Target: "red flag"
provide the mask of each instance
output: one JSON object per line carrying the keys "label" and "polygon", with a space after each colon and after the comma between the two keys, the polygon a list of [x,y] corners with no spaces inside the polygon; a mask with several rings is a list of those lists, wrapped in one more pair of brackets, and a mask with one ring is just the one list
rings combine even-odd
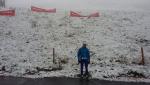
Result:
{"label": "red flag", "polygon": [[31,10],[35,12],[45,12],[52,13],[56,13],[56,8],[52,9],[45,9],[33,6],[31,6]]}
{"label": "red flag", "polygon": [[3,16],[15,16],[15,10],[9,10],[11,9],[7,10],[0,10],[0,15]]}
{"label": "red flag", "polygon": [[100,17],[99,12],[95,12],[97,13],[94,13],[88,16],[88,18],[93,17],[99,17],[99,15]]}
{"label": "red flag", "polygon": [[70,12],[70,16],[73,17],[84,17],[86,16],[81,15],[78,13],[71,11]]}

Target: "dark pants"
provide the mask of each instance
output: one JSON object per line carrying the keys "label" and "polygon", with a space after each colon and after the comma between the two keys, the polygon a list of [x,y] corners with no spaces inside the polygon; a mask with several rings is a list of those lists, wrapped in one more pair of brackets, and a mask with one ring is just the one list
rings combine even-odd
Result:
{"label": "dark pants", "polygon": [[83,59],[82,61],[81,59],[80,67],[81,75],[83,75],[83,68],[85,65],[85,71],[86,69],[85,73],[87,76],[88,72],[88,60],[87,59]]}

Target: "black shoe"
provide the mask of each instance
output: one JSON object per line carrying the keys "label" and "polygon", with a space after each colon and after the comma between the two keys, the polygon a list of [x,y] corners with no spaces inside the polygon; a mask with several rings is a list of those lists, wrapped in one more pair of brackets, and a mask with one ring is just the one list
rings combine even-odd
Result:
{"label": "black shoe", "polygon": [[88,76],[90,74],[88,72],[84,74],[84,76]]}

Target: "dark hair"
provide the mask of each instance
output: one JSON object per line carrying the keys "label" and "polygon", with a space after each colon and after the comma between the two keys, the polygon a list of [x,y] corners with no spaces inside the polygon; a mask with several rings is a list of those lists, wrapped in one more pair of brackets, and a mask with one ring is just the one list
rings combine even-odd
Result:
{"label": "dark hair", "polygon": [[86,47],[86,44],[84,42],[83,47]]}

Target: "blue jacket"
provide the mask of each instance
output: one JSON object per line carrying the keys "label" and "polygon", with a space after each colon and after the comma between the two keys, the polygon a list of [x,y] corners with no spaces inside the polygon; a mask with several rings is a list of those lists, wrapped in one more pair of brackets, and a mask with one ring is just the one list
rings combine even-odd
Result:
{"label": "blue jacket", "polygon": [[90,59],[89,49],[85,47],[81,47],[78,51],[78,61],[81,61],[82,59],[87,60],[89,61]]}

